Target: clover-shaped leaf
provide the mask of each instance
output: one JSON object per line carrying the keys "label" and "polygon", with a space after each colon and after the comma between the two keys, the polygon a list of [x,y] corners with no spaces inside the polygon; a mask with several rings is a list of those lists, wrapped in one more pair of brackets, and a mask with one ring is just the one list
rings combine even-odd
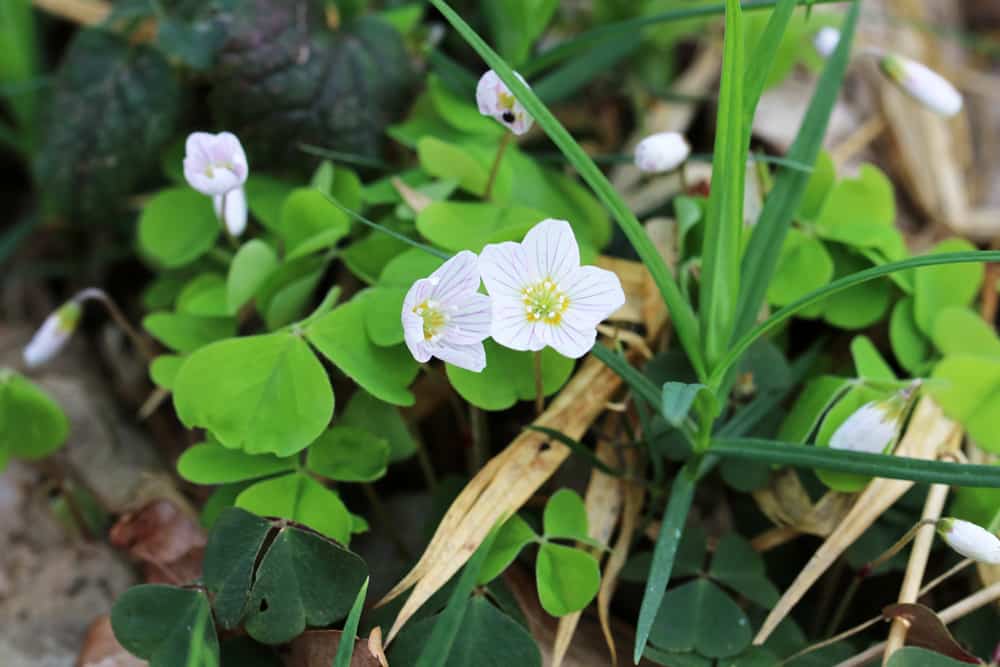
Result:
{"label": "clover-shaped leaf", "polygon": [[563,488],[552,495],[546,505],[543,514],[543,526],[546,539],[561,538],[579,540],[588,540],[588,521],[586,509],[580,496],[573,490]]}
{"label": "clover-shaped leaf", "polygon": [[397,407],[379,400],[362,390],[358,390],[351,397],[339,420],[340,425],[364,428],[372,434],[385,440],[389,446],[389,463],[410,458],[416,450],[417,443]]}
{"label": "clover-shaped leaf", "polygon": [[[519,400],[532,400],[536,394],[533,353],[516,351],[498,345],[491,338],[483,341],[488,365],[481,373],[475,373],[447,364],[446,373],[454,389],[466,400],[484,410],[502,410],[511,407]],[[543,393],[548,396],[558,391],[569,378],[574,367],[574,360],[562,356],[549,347],[541,351]]]}
{"label": "clover-shaped leaf", "polygon": [[300,337],[289,332],[278,333],[225,340],[201,348],[189,356],[177,375],[174,385],[174,403],[178,416],[186,426],[206,428],[226,447],[243,450],[249,453],[271,453],[284,457],[298,452],[320,435],[331,419],[334,401],[331,387],[326,372],[309,347]]}
{"label": "clover-shaped leaf", "polygon": [[194,658],[199,655],[218,664],[219,647],[208,599],[204,591],[163,585],[141,585],[129,589],[118,598],[112,610],[111,623],[114,634],[119,643],[132,654],[149,662],[150,667],[185,667],[191,664],[204,664]]}
{"label": "clover-shaped leaf", "polygon": [[671,651],[696,651],[703,656],[717,658],[736,655],[750,644],[752,636],[749,620],[739,606],[715,584],[706,579],[697,579],[667,591],[650,633],[650,642],[658,648]]}
{"label": "clover-shaped leaf", "polygon": [[778,600],[779,594],[775,586],[768,580],[763,559],[744,538],[734,533],[729,533],[721,538],[718,544],[709,570],[708,575],[765,608],[771,608]]}
{"label": "clover-shaped leaf", "polygon": [[157,312],[146,316],[141,324],[155,338],[171,349],[182,354],[192,352],[206,345],[236,335],[236,321],[229,317],[207,317],[179,312]]}
{"label": "clover-shaped leaf", "polygon": [[206,545],[204,580],[209,591],[213,593],[216,616],[223,628],[234,628],[241,622],[251,637],[267,645],[284,643],[299,635],[308,626],[326,626],[339,620],[347,614],[368,575],[364,561],[356,555],[324,537],[281,520],[273,521],[254,516],[239,509],[229,508],[221,514]]}
{"label": "clover-shaped leaf", "polygon": [[354,519],[338,495],[308,475],[299,472],[260,481],[242,491],[236,498],[236,506],[263,516],[274,516],[294,521],[305,525],[328,537],[346,545],[355,526]]}
{"label": "clover-shaped leaf", "polygon": [[141,251],[156,263],[168,268],[179,267],[191,263],[209,250],[215,243],[222,229],[213,211],[211,199],[189,188],[179,187],[161,191],[145,205],[139,219],[138,241]]}
{"label": "clover-shaped leaf", "polygon": [[292,470],[297,466],[294,457],[280,458],[270,454],[253,455],[237,450],[228,449],[216,443],[209,442],[193,445],[182,454],[177,463],[178,473],[187,480],[199,484],[224,484],[254,479]]}
{"label": "clover-shaped leaf", "polygon": [[252,239],[241,246],[231,262],[226,282],[226,294],[228,310],[233,315],[245,304],[253,298],[278,266],[278,259],[274,250],[265,242],[259,239]]}
{"label": "clover-shaped leaf", "polygon": [[595,557],[579,549],[551,543],[545,543],[540,546],[536,567],[536,583],[541,604],[545,611],[554,616],[562,616],[582,609],[587,606],[597,593],[600,586],[600,574],[599,565]]}
{"label": "clover-shaped leaf", "polygon": [[483,584],[488,583],[498,576],[510,565],[525,546],[538,539],[537,535],[524,519],[515,514],[502,525],[495,538],[490,551],[483,563],[480,570],[478,583]]}
{"label": "clover-shaped leaf", "polygon": [[69,433],[69,422],[62,410],[50,397],[25,378],[5,369],[0,369],[0,470],[9,456],[24,459],[37,459],[45,457],[63,445]]}
{"label": "clover-shaped leaf", "polygon": [[376,480],[385,474],[389,456],[389,446],[386,440],[382,439],[363,429],[350,426],[334,426],[323,434],[309,447],[306,464],[309,469],[331,480],[368,482]]}

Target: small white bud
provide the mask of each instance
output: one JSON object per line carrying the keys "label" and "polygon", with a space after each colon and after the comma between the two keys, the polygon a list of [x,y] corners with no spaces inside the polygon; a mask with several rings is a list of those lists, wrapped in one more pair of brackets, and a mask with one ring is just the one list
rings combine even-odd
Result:
{"label": "small white bud", "polygon": [[932,111],[946,117],[954,116],[962,109],[963,99],[960,93],[948,80],[919,62],[897,55],[883,55],[878,62],[884,74],[900,87],[903,91]]}
{"label": "small white bud", "polygon": [[829,444],[830,448],[879,454],[884,452],[888,446],[894,442],[900,427],[904,403],[903,399],[898,395],[885,400],[868,402],[853,413],[837,428],[831,437]]}
{"label": "small white bud", "polygon": [[962,555],[982,563],[993,565],[1000,564],[1000,538],[977,524],[959,519],[947,517],[938,520],[936,526],[937,531],[944,541],[953,549]]}
{"label": "small white bud", "polygon": [[230,132],[222,132],[215,135],[203,132],[196,132],[189,135],[186,141],[183,169],[186,180],[196,190],[208,196],[222,195],[245,184],[248,174],[248,167],[246,155],[238,138]]}
{"label": "small white bud", "polygon": [[[216,215],[226,228],[231,236],[238,238],[245,230],[247,224],[248,212],[246,197],[243,187],[239,187],[225,194],[213,196],[213,207]],[[223,202],[226,206],[223,212]]]}
{"label": "small white bud", "polygon": [[816,33],[813,43],[816,50],[822,58],[829,58],[832,54],[840,41],[840,31],[835,28],[827,26],[822,28]]}
{"label": "small white bud", "polygon": [[646,173],[657,173],[668,172],[676,169],[687,160],[691,151],[690,146],[682,134],[675,132],[665,132],[651,135],[640,141],[635,150],[635,163],[640,170]]}
{"label": "small white bud", "polygon": [[74,333],[81,315],[81,304],[74,298],[48,316],[23,351],[23,357],[27,367],[34,368],[47,362],[57,355]]}
{"label": "small white bud", "polygon": [[[533,123],[533,119],[510,91],[508,87],[493,70],[488,70],[479,80],[476,91],[476,101],[481,114],[492,117],[512,131],[515,135],[522,135],[530,129]],[[515,72],[515,76],[526,85],[528,84],[521,75]]]}

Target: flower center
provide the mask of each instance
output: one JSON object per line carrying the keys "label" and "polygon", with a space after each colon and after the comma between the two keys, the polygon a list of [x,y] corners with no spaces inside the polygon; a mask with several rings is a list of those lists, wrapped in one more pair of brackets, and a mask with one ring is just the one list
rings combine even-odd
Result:
{"label": "flower center", "polygon": [[441,338],[443,328],[447,325],[448,319],[447,314],[443,311],[441,303],[432,299],[428,299],[419,304],[414,308],[413,312],[422,318],[424,339],[429,342],[434,342]]}
{"label": "flower center", "polygon": [[527,286],[521,290],[522,299],[525,306],[525,314],[528,322],[542,322],[553,325],[560,324],[562,316],[569,306],[570,300],[552,279],[547,279],[535,284]]}

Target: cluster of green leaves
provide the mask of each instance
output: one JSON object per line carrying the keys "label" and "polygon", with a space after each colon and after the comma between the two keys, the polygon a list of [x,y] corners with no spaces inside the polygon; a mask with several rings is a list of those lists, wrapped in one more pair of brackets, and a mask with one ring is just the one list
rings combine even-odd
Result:
{"label": "cluster of green leaves", "polygon": [[530,524],[518,515],[514,515],[503,524],[480,571],[479,582],[485,584],[497,577],[515,560],[524,547],[536,542],[539,548],[536,564],[536,584],[542,607],[552,616],[563,616],[585,608],[597,594],[600,584],[600,573],[597,559],[585,550],[552,542],[559,539],[570,540],[604,548],[589,538],[587,513],[583,502],[573,490],[563,489],[552,495],[544,508],[542,535],[537,534]]}
{"label": "cluster of green leaves", "polygon": [[232,507],[220,516],[205,548],[203,583],[188,587],[148,584],[131,588],[116,601],[110,620],[117,640],[131,653],[159,667],[220,664],[218,632],[242,628],[251,638],[265,645],[278,645],[294,639],[309,626],[326,626],[347,616],[367,581],[367,568],[361,557],[309,530],[283,520],[268,520]]}
{"label": "cluster of green leaves", "polygon": [[9,459],[37,460],[49,456],[65,443],[69,433],[69,423],[65,414],[50,396],[26,378],[5,368],[0,368],[0,470],[4,469]]}

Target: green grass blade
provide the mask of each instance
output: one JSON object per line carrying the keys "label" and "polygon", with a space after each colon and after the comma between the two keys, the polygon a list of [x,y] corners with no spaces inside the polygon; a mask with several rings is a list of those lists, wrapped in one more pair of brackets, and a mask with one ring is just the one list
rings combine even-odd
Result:
{"label": "green grass blade", "polygon": [[778,0],[764,31],[754,49],[746,68],[746,80],[744,100],[744,121],[749,128],[760,99],[762,95],[769,75],[779,50],[778,46],[783,37],[798,0]]}
{"label": "green grass blade", "polygon": [[739,290],[739,261],[743,220],[743,197],[746,168],[747,141],[744,130],[743,95],[744,70],[743,23],[739,0],[727,0],[723,61],[712,175],[712,185],[706,212],[699,300],[700,327],[704,343],[703,355],[708,369],[712,371],[730,341]]}
{"label": "green grass blade", "polygon": [[[739,337],[752,327],[766,296],[767,289],[775,272],[783,241],[809,181],[809,174],[784,168],[778,174],[774,187],[768,196],[748,244],[742,263],[740,297],[734,332]],[[827,62],[796,138],[786,158],[799,163],[814,164],[820,151],[830,116],[844,78],[859,12],[859,3],[855,1],[845,19],[838,45],[834,53]]]}
{"label": "green grass blade", "polygon": [[463,620],[470,596],[475,586],[482,566],[491,549],[492,544],[498,532],[499,524],[492,529],[465,566],[444,610],[440,614],[414,667],[436,667],[446,665]]}
{"label": "green grass blade", "polygon": [[347,618],[333,663],[333,667],[350,667],[359,623],[367,593],[370,578],[366,578],[358,593]]}
{"label": "green grass blade", "polygon": [[621,478],[628,476],[626,472],[612,468],[599,459],[594,451],[582,443],[570,437],[558,430],[532,424],[524,427],[527,430],[532,430],[546,435],[556,440],[570,448],[573,452],[585,460],[590,465],[606,475]]}
{"label": "green grass blade", "polygon": [[698,323],[693,311],[656,248],[637,219],[595,163],[533,92],[514,75],[512,70],[444,0],[429,0],[443,16],[498,75],[570,162],[599,199],[610,211],[652,276],[670,311],[675,330],[695,370],[702,379],[707,376],[700,351]]}
{"label": "green grass blade", "polygon": [[831,295],[859,284],[899,271],[929,266],[963,263],[983,263],[1000,261],[1000,251],[968,251],[953,253],[929,254],[877,266],[840,278],[817,290],[813,291],[772,314],[768,319],[750,331],[732,345],[723,360],[713,373],[709,386],[717,389],[727,371],[757,339],[773,330],[805,307],[814,304]]}
{"label": "green grass blade", "polygon": [[637,395],[643,399],[654,409],[659,413],[661,401],[661,390],[643,374],[628,363],[622,355],[608,348],[599,342],[591,349],[591,353],[622,378]]}
{"label": "green grass blade", "polygon": [[767,463],[814,469],[822,469],[878,477],[909,480],[924,483],[935,483],[959,486],[1000,488],[1000,468],[994,465],[978,465],[842,450],[760,439],[742,438],[720,438],[713,441],[709,450],[711,454],[724,458],[728,457]]}
{"label": "green grass blade", "polygon": [[564,64],[541,79],[533,88],[538,97],[548,104],[559,102],[567,98],[592,80],[599,74],[609,69],[636,51],[641,45],[639,41],[630,38],[606,40],[596,44],[584,54]]}
{"label": "green grass blade", "polygon": [[681,535],[692,503],[697,481],[714,462],[714,457],[706,457],[700,460],[692,459],[679,471],[674,481],[664,512],[659,535],[656,543],[637,622],[636,637],[633,658],[635,665],[640,662],[670,579]]}
{"label": "green grass blade", "polygon": [[[725,10],[725,4],[721,2],[716,4],[670,10],[609,23],[584,32],[546,51],[519,69],[527,77],[574,56],[591,47],[594,42],[618,36],[626,35],[631,39],[636,39],[643,28],[656,24],[723,14]],[[751,0],[742,2],[742,8],[746,11],[760,10],[773,8],[780,0]],[[797,4],[825,4],[841,2],[846,0],[798,0]]]}

